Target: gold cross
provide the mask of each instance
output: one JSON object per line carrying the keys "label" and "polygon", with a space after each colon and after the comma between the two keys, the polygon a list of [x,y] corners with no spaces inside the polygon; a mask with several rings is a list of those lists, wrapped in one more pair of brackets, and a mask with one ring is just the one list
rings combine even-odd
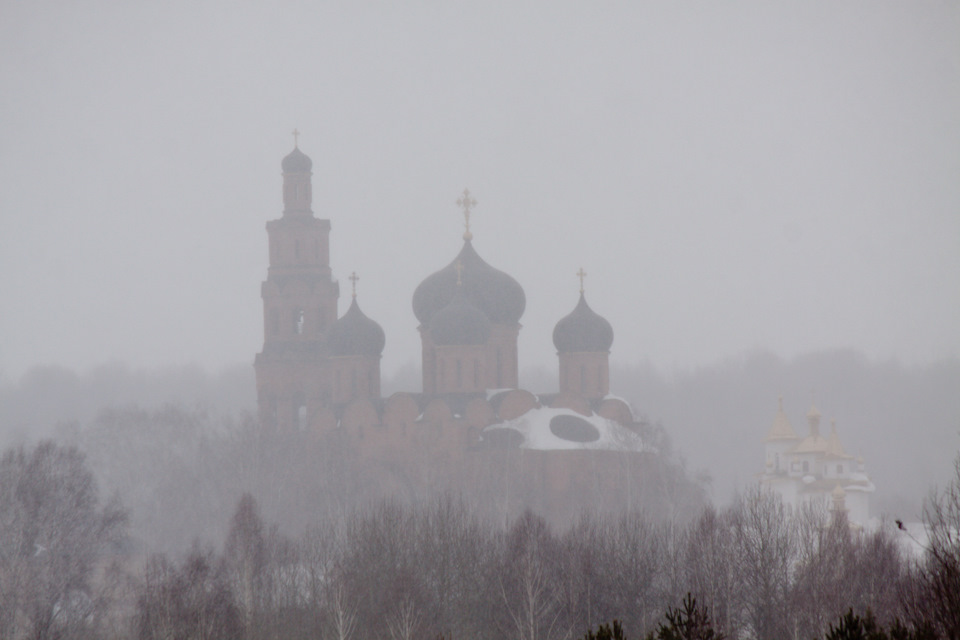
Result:
{"label": "gold cross", "polygon": [[587,275],[582,266],[576,274],[580,280],[580,294],[584,293],[584,279]]}
{"label": "gold cross", "polygon": [[352,296],[355,300],[356,296],[356,284],[359,278],[354,271],[350,274],[349,279],[352,283]]}
{"label": "gold cross", "polygon": [[457,273],[457,287],[462,286],[462,280],[461,278],[464,267],[461,260],[458,260],[454,266]]}
{"label": "gold cross", "polygon": [[477,205],[477,201],[472,197],[468,189],[465,188],[463,194],[455,203],[464,210],[465,226],[464,240],[472,240],[472,234],[470,231],[470,218],[471,208]]}
{"label": "gold cross", "polygon": [[298,137],[301,133],[295,128],[292,133],[293,136],[295,141],[295,147],[298,147]]}

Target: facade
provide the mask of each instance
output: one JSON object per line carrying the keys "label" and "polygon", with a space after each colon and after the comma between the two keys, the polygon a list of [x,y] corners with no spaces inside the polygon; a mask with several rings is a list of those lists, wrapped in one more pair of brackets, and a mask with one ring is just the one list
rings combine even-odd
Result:
{"label": "facade", "polygon": [[808,433],[805,437],[798,436],[783,410],[783,401],[780,397],[777,413],[765,440],[765,470],[760,476],[760,483],[779,494],[785,503],[797,508],[805,501],[823,501],[833,511],[845,511],[851,523],[863,525],[869,517],[869,496],[876,489],[866,472],[863,458],[848,454],[840,442],[835,420],[831,420],[831,431],[825,438],[820,431],[821,414],[813,404],[807,413]]}
{"label": "facade", "polygon": [[500,485],[493,493],[532,491],[543,510],[550,513],[617,500],[644,450],[630,406],[609,394],[609,354],[613,339],[612,326],[588,306],[581,281],[580,299],[571,313],[556,324],[553,335],[558,354],[559,390],[545,395],[519,389],[517,344],[527,297],[517,280],[488,264],[476,250],[468,222],[476,202],[466,190],[458,201],[467,222],[460,249],[450,263],[424,279],[411,295],[422,346],[423,391],[380,396],[380,358],[386,340],[382,328],[359,309],[355,287],[348,311],[338,318],[339,284],[333,279],[329,259],[330,221],[316,217],[312,210],[311,160],[296,147],[283,160],[283,217],[268,222],[269,268],[262,288],[265,345],[255,360],[259,415],[263,429],[313,434],[347,448],[386,493],[417,493],[425,477],[450,487]]}

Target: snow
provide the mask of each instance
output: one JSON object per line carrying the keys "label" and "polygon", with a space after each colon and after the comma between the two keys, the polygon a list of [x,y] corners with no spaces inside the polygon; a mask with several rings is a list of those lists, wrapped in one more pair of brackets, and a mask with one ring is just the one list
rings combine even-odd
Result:
{"label": "snow", "polygon": [[[615,422],[594,414],[587,417],[566,408],[548,408],[544,407],[532,410],[515,419],[486,427],[485,432],[507,429],[511,429],[523,436],[522,449],[545,451],[564,450],[602,450],[642,452],[646,451],[640,437],[634,432]],[[551,430],[550,423],[553,418],[564,415],[575,417],[593,426],[599,432],[599,439],[589,442],[578,442],[559,437]]]}

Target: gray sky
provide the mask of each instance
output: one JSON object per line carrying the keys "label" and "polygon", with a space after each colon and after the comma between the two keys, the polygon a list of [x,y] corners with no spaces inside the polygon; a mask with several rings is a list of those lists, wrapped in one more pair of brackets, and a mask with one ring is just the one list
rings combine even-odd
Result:
{"label": "gray sky", "polygon": [[266,276],[266,221],[281,214],[280,160],[292,147],[291,129],[301,129],[301,147],[314,161],[314,214],[332,220],[332,267],[342,284],[341,313],[349,306],[348,273],[358,271],[360,306],[386,330],[385,372],[420,359],[410,298],[417,283],[457,255],[463,222],[454,202],[465,186],[479,199],[472,225],[479,254],[523,284],[528,298],[520,341],[521,365],[555,366],[551,329],[577,303],[577,268],[586,268],[588,301],[615,326],[614,362],[648,362],[667,368],[695,366],[760,347],[787,357],[816,348],[854,347],[873,357],[925,362],[960,353],[960,10],[959,2],[625,3],[27,2],[0,0],[0,375],[14,377],[35,364],[56,363],[82,369],[113,359],[144,367],[195,362],[210,369],[251,360],[263,343],[259,283]]}

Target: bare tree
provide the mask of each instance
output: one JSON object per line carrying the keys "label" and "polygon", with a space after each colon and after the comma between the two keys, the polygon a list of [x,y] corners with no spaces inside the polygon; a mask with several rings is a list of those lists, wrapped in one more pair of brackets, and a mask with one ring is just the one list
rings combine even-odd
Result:
{"label": "bare tree", "polygon": [[263,606],[265,590],[263,585],[266,577],[266,553],[262,519],[255,501],[249,493],[244,493],[237,506],[226,541],[224,553],[226,564],[243,617],[245,631],[248,638],[253,637],[255,620]]}
{"label": "bare tree", "polygon": [[510,623],[510,629],[504,631],[521,640],[538,640],[552,637],[560,614],[559,605],[556,564],[558,547],[545,520],[528,511],[519,517],[507,535],[500,590]]}
{"label": "bare tree", "polygon": [[330,589],[328,606],[330,625],[333,637],[337,640],[350,640],[356,631],[357,623],[357,609],[347,601],[343,585],[338,583]]}
{"label": "bare tree", "polygon": [[951,640],[960,640],[960,547],[960,454],[954,460],[954,475],[944,490],[932,494],[925,504],[924,521],[927,528],[928,540],[923,560],[914,571],[914,584],[907,603],[913,618],[918,625],[923,620],[932,621],[940,635]]}
{"label": "bare tree", "polygon": [[100,507],[96,485],[83,456],[78,450],[45,441],[33,449],[21,448],[8,450],[0,460],[0,607],[0,634],[15,637],[25,634],[37,639],[77,635],[95,616],[98,600],[91,583],[96,562],[102,553],[119,544],[125,531],[126,515],[116,502]]}
{"label": "bare tree", "polygon": [[197,640],[234,640],[242,635],[243,627],[240,613],[229,585],[224,564],[211,552],[195,548],[178,568],[162,556],[156,556],[149,561],[139,588],[134,623],[136,635],[140,640],[165,640],[169,638],[189,638]]}
{"label": "bare tree", "polygon": [[795,536],[790,519],[790,512],[776,495],[764,491],[758,486],[739,497],[732,511],[732,525],[734,536],[734,559],[737,575],[743,586],[743,598],[741,602],[746,622],[755,637],[764,638],[779,638],[792,637],[794,630],[790,614],[789,599],[792,570],[795,558]]}

